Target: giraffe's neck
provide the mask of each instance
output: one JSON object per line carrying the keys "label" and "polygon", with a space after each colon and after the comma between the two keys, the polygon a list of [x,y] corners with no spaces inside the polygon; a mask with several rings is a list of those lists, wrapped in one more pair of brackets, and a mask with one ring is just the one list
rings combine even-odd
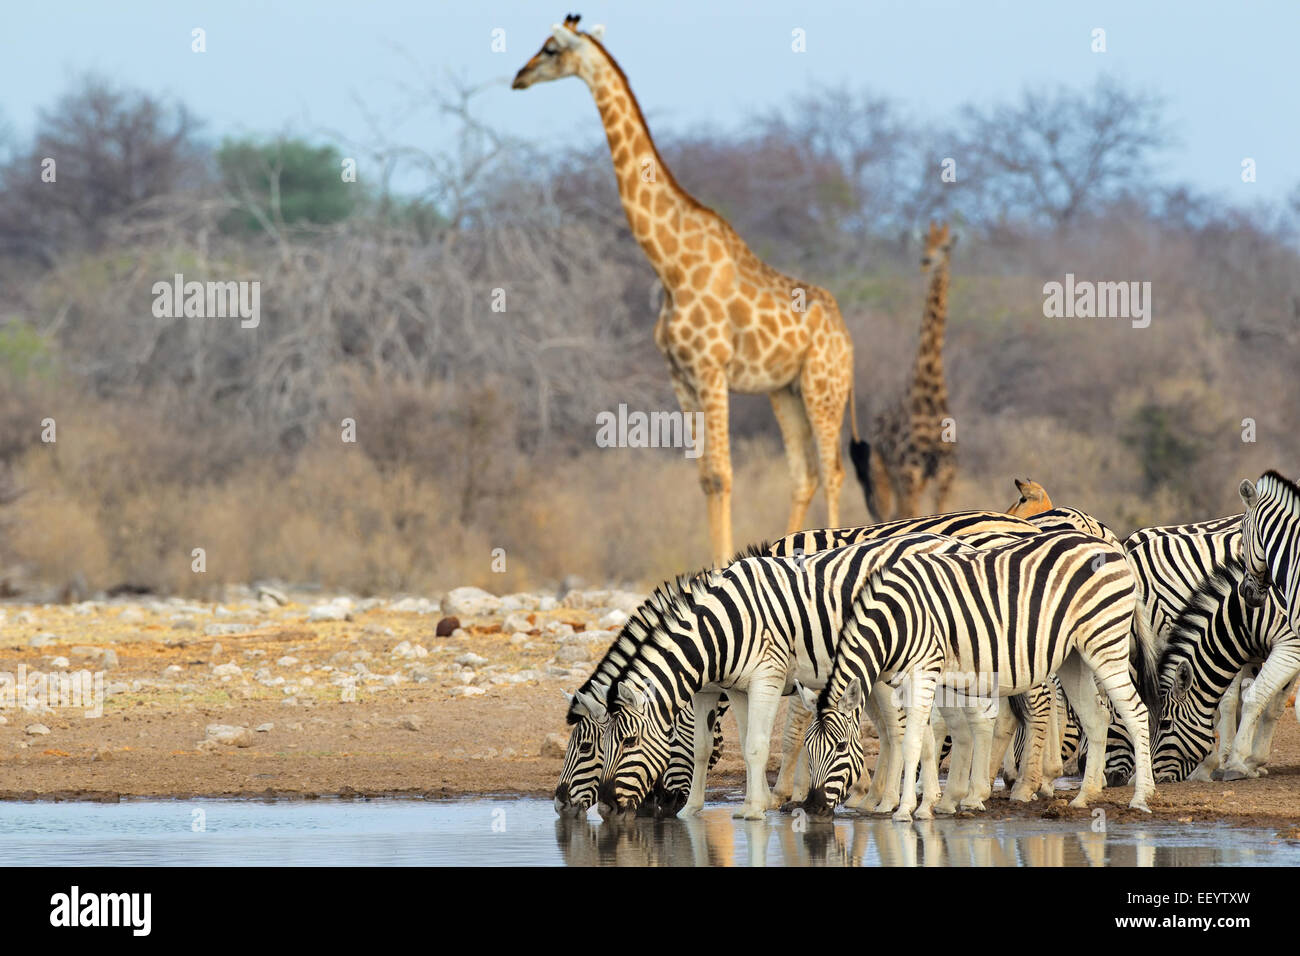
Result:
{"label": "giraffe's neck", "polygon": [[622,204],[633,234],[661,278],[671,287],[677,271],[676,256],[682,212],[704,208],[677,184],[658,153],[636,99],[625,76],[610,56],[601,49],[589,68],[580,73],[592,92],[602,120],[611,154]]}
{"label": "giraffe's neck", "polygon": [[910,396],[913,405],[937,401],[945,403],[947,397],[943,363],[943,353],[949,278],[949,268],[947,258],[941,258],[934,266],[931,272],[925,310],[921,327],[919,344],[911,381]]}

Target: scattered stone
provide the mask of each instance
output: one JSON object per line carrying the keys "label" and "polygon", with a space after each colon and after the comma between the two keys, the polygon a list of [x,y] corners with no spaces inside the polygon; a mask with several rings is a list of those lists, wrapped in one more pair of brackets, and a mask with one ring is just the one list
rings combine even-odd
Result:
{"label": "scattered stone", "polygon": [[282,705],[287,706],[297,706],[299,702],[296,697],[288,697],[282,701]]}
{"label": "scattered stone", "polygon": [[69,660],[66,657],[60,656],[52,659],[50,663],[52,667],[64,669],[68,668],[70,664]]}
{"label": "scattered stone", "polygon": [[568,740],[564,735],[552,732],[546,735],[541,747],[540,755],[544,758],[563,758],[566,752]]}
{"label": "scattered stone", "polygon": [[258,725],[254,730],[256,733],[265,733],[271,731],[275,726],[273,722],[268,722]]}
{"label": "scattered stone", "polygon": [[39,648],[47,646],[55,640],[56,636],[51,633],[46,632],[44,633],[38,633],[28,640],[28,646],[34,648]]}
{"label": "scattered stone", "polygon": [[530,632],[537,629],[530,619],[530,615],[516,612],[506,616],[502,624],[502,630],[506,632]]}
{"label": "scattered stone", "polygon": [[502,600],[486,591],[475,587],[462,587],[451,590],[443,602],[443,608],[449,615],[456,616],[479,617],[496,613],[500,610]]}
{"label": "scattered stone", "polygon": [[24,732],[29,735],[47,735],[51,733],[50,729],[45,725],[38,723],[27,725]]}
{"label": "scattered stone", "polygon": [[214,676],[222,678],[228,678],[241,676],[243,672],[241,667],[233,661],[226,664],[218,665],[214,667],[212,672]]}
{"label": "scattered stone", "polygon": [[204,634],[207,636],[224,636],[245,633],[250,629],[248,625],[238,623],[230,622],[228,623],[213,623],[207,624],[204,628]]}
{"label": "scattered stone", "polygon": [[401,721],[400,726],[404,729],[411,731],[419,731],[423,729],[423,720],[417,716],[408,716]]}
{"label": "scattered stone", "polygon": [[512,635],[509,642],[513,645],[518,645],[527,643],[530,639],[530,635],[522,632],[517,632]]}
{"label": "scattered stone", "polygon": [[180,665],[172,664],[165,668],[163,672],[163,677],[173,677],[178,676],[183,673],[184,670]]}
{"label": "scattered stone", "polygon": [[72,658],[81,659],[91,659],[100,657],[103,653],[103,649],[87,646],[77,646],[72,648],[69,654]]}
{"label": "scattered stone", "polygon": [[487,659],[471,652],[462,655],[456,658],[455,663],[464,667],[477,667],[488,663]]}
{"label": "scattered stone", "polygon": [[127,606],[119,615],[119,621],[126,623],[140,623],[144,621],[145,617],[144,613],[139,608],[132,606]]}
{"label": "scattered stone", "polygon": [[460,628],[460,622],[458,618],[451,616],[442,618],[437,624],[435,630],[435,635],[439,637],[448,637]]}
{"label": "scattered stone", "polygon": [[566,636],[574,633],[574,629],[570,624],[560,621],[553,620],[548,622],[543,629],[544,634],[553,638]]}
{"label": "scattered stone", "polygon": [[558,662],[565,662],[572,663],[590,661],[590,654],[587,648],[580,644],[568,644],[559,648],[555,658]]}
{"label": "scattered stone", "polygon": [[450,635],[453,640],[460,641],[465,641],[470,639],[470,634],[462,628],[458,628]]}
{"label": "scattered stone", "polygon": [[340,598],[335,601],[317,605],[311,608],[306,619],[310,622],[335,621],[344,621],[349,619],[348,608],[339,603]]}
{"label": "scattered stone", "polygon": [[260,600],[269,600],[275,604],[281,606],[288,604],[288,599],[286,595],[278,589],[263,585],[257,587],[257,595]]}
{"label": "scattered stone", "polygon": [[428,614],[440,612],[440,607],[437,602],[432,602],[426,598],[405,597],[389,605],[389,610],[394,612],[405,613]]}
{"label": "scattered stone", "polygon": [[554,610],[559,606],[558,600],[553,596],[543,596],[539,602],[537,610],[544,612]]}
{"label": "scattered stone", "polygon": [[626,623],[629,618],[628,612],[615,608],[598,620],[598,627],[605,629],[617,629],[622,627]]}
{"label": "scattered stone", "polygon": [[291,667],[297,665],[300,660],[288,654],[277,659],[276,664],[281,667]]}
{"label": "scattered stone", "polygon": [[452,697],[463,697],[480,696],[485,694],[485,690],[480,687],[466,686],[453,687],[449,692]]}
{"label": "scattered stone", "polygon": [[111,648],[105,650],[102,659],[101,664],[104,669],[113,669],[119,666],[119,659],[115,650]]}

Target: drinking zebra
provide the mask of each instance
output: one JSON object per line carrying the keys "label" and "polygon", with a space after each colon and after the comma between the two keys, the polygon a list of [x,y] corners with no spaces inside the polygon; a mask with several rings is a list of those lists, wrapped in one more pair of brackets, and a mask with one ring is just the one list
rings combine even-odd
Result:
{"label": "drinking zebra", "polygon": [[[697,715],[708,712],[725,689],[738,723],[746,769],[746,798],[736,816],[761,820],[772,801],[765,773],[777,704],[796,679],[813,686],[820,686],[829,670],[845,613],[872,572],[912,553],[969,551],[958,538],[917,534],[871,541],[795,559],[752,553],[723,569],[705,571],[660,589],[659,598],[648,603],[655,613],[635,616],[598,666],[594,681],[610,683],[606,703],[609,719],[603,730],[602,746],[605,762],[597,807],[606,818],[633,815],[667,765],[674,720],[683,709],[693,706]],[[703,805],[707,742],[697,721],[695,739],[695,770],[685,814],[697,813]]]}
{"label": "drinking zebra", "polygon": [[[1153,758],[1153,770],[1159,782],[1188,779],[1214,746],[1215,714],[1233,683],[1241,680],[1241,670],[1253,661],[1265,660],[1284,673],[1300,671],[1300,644],[1276,601],[1267,599],[1257,608],[1250,608],[1239,594],[1245,575],[1244,566],[1234,561],[1219,567],[1201,583],[1172,625],[1158,669],[1162,707]],[[1258,675],[1242,696],[1245,707],[1258,716],[1257,730],[1244,719],[1224,774],[1225,780],[1257,775],[1267,755],[1287,683],[1280,694],[1271,694],[1268,684],[1260,684]],[[1266,698],[1265,708],[1254,706],[1257,694]]]}
{"label": "drinking zebra", "polygon": [[[1143,810],[1153,789],[1145,699],[1153,699],[1154,642],[1137,613],[1136,581],[1122,550],[1092,536],[1070,531],[1046,534],[982,551],[908,555],[873,575],[856,600],[839,641],[833,667],[819,697],[817,713],[806,734],[812,784],[807,806],[811,814],[828,816],[843,797],[848,782],[860,771],[864,755],[856,731],[867,693],[881,680],[909,682],[908,722],[904,742],[905,776],[896,820],[908,820],[916,807],[915,786],[921,740],[938,685],[955,689],[990,677],[999,696],[1024,693],[1056,672],[1095,752],[1104,754],[1109,714],[1096,698],[1094,679],[1100,684],[1137,743],[1137,782],[1131,806]],[[1083,807],[1102,790],[1101,761],[1091,761],[1074,806]],[[1141,695],[1129,675],[1130,641],[1136,639]]]}

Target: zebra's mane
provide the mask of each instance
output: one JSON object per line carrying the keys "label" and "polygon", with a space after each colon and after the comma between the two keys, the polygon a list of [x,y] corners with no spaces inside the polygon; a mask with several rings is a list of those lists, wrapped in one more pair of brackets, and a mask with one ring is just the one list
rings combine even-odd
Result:
{"label": "zebra's mane", "polygon": [[700,597],[725,569],[738,561],[753,557],[765,557],[770,544],[765,541],[744,547],[723,567],[710,566],[681,574],[658,585],[626,621],[617,637],[581,689],[589,691],[599,679],[608,683],[607,706],[612,706],[616,698],[618,682],[629,673],[642,647],[651,642],[657,634],[667,634],[671,626],[694,613]]}
{"label": "zebra's mane", "polygon": [[1265,487],[1260,489],[1262,494],[1266,489],[1274,497],[1283,500],[1293,513],[1300,514],[1300,486],[1296,482],[1271,468],[1262,475],[1259,484]]}
{"label": "zebra's mane", "polygon": [[1245,569],[1238,561],[1230,561],[1218,565],[1201,581],[1171,625],[1166,643],[1159,660],[1158,673],[1162,675],[1181,660],[1193,660],[1207,630],[1208,623],[1212,621],[1232,594]]}
{"label": "zebra's mane", "polygon": [[[844,617],[844,626],[837,638],[837,650],[825,683],[818,695],[816,712],[821,713],[829,708],[832,702],[831,695],[836,683],[836,672],[843,667],[843,661],[848,660],[848,655],[841,655],[845,646],[843,634],[848,625],[856,616],[857,609],[869,599],[883,578],[886,570],[882,567],[877,567],[870,574],[866,583],[854,597],[853,603]],[[872,688],[865,685],[862,689],[864,695],[870,694]],[[843,694],[843,688],[839,688],[837,698]]]}

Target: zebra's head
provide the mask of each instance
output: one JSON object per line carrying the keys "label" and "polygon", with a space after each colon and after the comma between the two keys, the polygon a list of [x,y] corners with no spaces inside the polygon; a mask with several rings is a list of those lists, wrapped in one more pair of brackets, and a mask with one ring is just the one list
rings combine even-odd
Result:
{"label": "zebra's head", "polygon": [[1167,653],[1160,670],[1161,715],[1152,758],[1153,775],[1157,782],[1185,781],[1213,747],[1213,703],[1205,700],[1196,692],[1193,666],[1189,657],[1176,653]]}
{"label": "zebra's head", "polygon": [[603,819],[623,820],[633,816],[669,766],[672,725],[641,689],[625,681],[618,685],[616,696],[609,710],[610,718],[603,731],[602,747],[605,757],[599,796],[598,810]]}
{"label": "zebra's head", "polygon": [[808,796],[804,806],[805,812],[814,819],[829,819],[836,806],[843,801],[851,783],[860,775],[864,764],[864,755],[859,733],[864,699],[862,686],[858,678],[852,678],[837,701],[831,704],[825,691],[820,702],[806,687],[796,682],[796,689],[809,709],[816,709],[816,715],[809,726],[805,737],[810,777]]}
{"label": "zebra's head", "polygon": [[1241,581],[1240,594],[1250,608],[1263,607],[1271,580],[1264,543],[1258,531],[1258,518],[1260,493],[1253,483],[1244,479],[1239,486],[1239,494],[1245,506],[1243,517],[1242,558],[1246,572]]}
{"label": "zebra's head", "polygon": [[568,742],[560,778],[555,791],[554,805],[557,813],[563,816],[582,816],[597,800],[602,765],[601,736],[608,717],[604,703],[608,688],[594,685],[590,690],[566,696],[570,704],[567,719],[572,728]]}

